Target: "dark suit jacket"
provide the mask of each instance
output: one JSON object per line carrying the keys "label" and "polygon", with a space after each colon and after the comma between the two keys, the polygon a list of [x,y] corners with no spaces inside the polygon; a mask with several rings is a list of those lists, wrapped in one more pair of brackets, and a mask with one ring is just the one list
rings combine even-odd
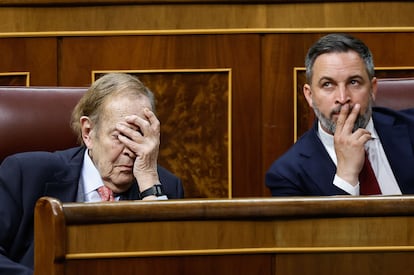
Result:
{"label": "dark suit jacket", "polygon": [[[269,188],[273,196],[305,196],[346,195],[346,192],[332,184],[336,171],[336,167],[317,135],[317,122],[315,122],[314,127],[308,131],[283,155],[271,165],[266,174],[265,179],[266,186]],[[385,108],[374,108],[373,117],[374,126],[378,134],[387,157],[395,177],[403,194],[414,194],[414,114],[413,110],[408,110],[400,112],[393,111]]]}
{"label": "dark suit jacket", "polygon": [[[76,201],[79,179],[85,150],[83,146],[53,153],[45,152],[35,152],[16,154],[5,159],[0,167],[0,274],[33,274],[33,251],[34,209],[36,202],[40,197],[47,196],[54,197],[64,202],[72,202]],[[184,194],[182,185],[179,179],[164,168],[160,167],[158,169],[160,180],[169,199],[182,198]],[[138,189],[137,184],[133,184],[130,190],[121,196],[121,199],[138,199]]]}

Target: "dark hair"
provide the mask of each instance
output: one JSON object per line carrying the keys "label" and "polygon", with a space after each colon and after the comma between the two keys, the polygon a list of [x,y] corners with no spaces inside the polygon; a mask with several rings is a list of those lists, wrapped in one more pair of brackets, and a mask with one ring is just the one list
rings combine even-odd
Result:
{"label": "dark hair", "polygon": [[124,73],[108,73],[101,77],[92,84],[88,90],[82,97],[73,110],[71,120],[71,126],[73,130],[78,137],[78,141],[83,144],[80,121],[81,116],[88,116],[93,123],[98,127],[99,125],[100,114],[102,110],[102,107],[106,99],[112,96],[122,94],[131,95],[145,96],[149,98],[153,112],[155,113],[155,102],[154,95],[137,77]]}
{"label": "dark hair", "polygon": [[350,35],[344,34],[329,34],[319,39],[309,50],[306,57],[305,62],[307,83],[311,84],[313,73],[313,66],[315,61],[317,57],[323,54],[336,52],[338,53],[352,51],[356,52],[362,59],[364,61],[369,78],[371,79],[375,76],[375,71],[372,53],[366,45],[360,40]]}

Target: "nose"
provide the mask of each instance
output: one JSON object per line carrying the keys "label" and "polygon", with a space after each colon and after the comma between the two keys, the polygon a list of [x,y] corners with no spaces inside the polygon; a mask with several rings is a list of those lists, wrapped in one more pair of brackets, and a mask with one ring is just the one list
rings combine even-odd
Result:
{"label": "nose", "polygon": [[336,96],[336,103],[339,104],[343,105],[344,104],[350,103],[351,100],[349,91],[348,90],[345,85],[338,85]]}
{"label": "nose", "polygon": [[136,157],[134,152],[127,147],[125,146],[124,145],[123,154],[126,155],[131,158],[135,158]]}

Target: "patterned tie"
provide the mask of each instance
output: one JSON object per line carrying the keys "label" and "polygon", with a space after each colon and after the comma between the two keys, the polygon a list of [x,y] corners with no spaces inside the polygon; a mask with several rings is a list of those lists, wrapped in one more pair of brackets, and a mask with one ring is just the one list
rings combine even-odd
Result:
{"label": "patterned tie", "polygon": [[362,169],[359,176],[360,188],[360,195],[376,195],[381,194],[381,191],[375,175],[369,160],[368,155],[369,154],[365,153],[365,161]]}
{"label": "patterned tie", "polygon": [[113,192],[112,190],[105,186],[102,186],[97,189],[97,190],[100,196],[102,201],[114,201],[114,197]]}

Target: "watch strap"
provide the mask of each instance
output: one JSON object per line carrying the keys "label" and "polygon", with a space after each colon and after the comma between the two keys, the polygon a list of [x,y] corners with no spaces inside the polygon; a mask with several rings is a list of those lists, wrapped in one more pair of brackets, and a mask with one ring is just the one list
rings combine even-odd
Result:
{"label": "watch strap", "polygon": [[140,198],[142,199],[148,196],[152,196],[153,195],[158,197],[161,196],[165,196],[163,188],[161,184],[157,184],[141,192],[140,193]]}

